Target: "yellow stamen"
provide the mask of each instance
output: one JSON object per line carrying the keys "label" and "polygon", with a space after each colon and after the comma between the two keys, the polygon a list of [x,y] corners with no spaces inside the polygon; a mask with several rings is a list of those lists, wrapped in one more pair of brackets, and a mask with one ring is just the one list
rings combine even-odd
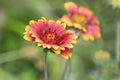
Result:
{"label": "yellow stamen", "polygon": [[54,40],[55,39],[55,35],[52,33],[48,33],[47,35],[47,39],[50,40]]}
{"label": "yellow stamen", "polygon": [[79,14],[76,14],[72,16],[73,22],[74,20],[77,24],[78,23],[82,25],[86,25],[87,22],[85,16],[83,16]]}

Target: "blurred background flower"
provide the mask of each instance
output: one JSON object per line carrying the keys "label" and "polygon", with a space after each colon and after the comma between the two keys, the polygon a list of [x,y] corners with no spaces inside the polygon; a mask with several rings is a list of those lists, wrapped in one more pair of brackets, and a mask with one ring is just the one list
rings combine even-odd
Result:
{"label": "blurred background flower", "polygon": [[109,53],[105,51],[101,51],[103,50],[96,52],[95,55],[96,60],[100,60],[100,61],[104,60],[102,61],[106,60],[109,60],[110,58],[110,53]]}
{"label": "blurred background flower", "polygon": [[112,5],[113,8],[117,8],[120,9],[120,0],[108,0],[109,4]]}
{"label": "blurred background flower", "polygon": [[[101,36],[100,28],[98,24],[99,24],[99,20],[95,16],[90,10],[82,6],[78,7],[77,4],[76,4],[73,2],[66,2],[64,5],[64,6],[68,13],[63,16],[60,20],[63,22],[64,22],[69,26],[70,26],[79,30],[79,33],[81,33],[83,39],[87,41],[89,40],[93,40],[92,41],[97,38],[100,38]],[[75,30],[74,31],[75,33]]]}

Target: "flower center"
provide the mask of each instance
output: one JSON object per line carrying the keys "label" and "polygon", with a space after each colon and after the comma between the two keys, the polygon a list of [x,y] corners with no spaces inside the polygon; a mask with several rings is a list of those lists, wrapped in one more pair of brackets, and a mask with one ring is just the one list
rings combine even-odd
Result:
{"label": "flower center", "polygon": [[78,14],[76,14],[72,16],[73,21],[80,24],[84,26],[84,24],[85,26],[87,22],[85,16]]}
{"label": "flower center", "polygon": [[47,33],[43,36],[44,38],[45,43],[56,44],[57,40],[56,37],[54,33]]}
{"label": "flower center", "polygon": [[46,37],[47,37],[48,40],[54,40],[55,39],[55,35],[52,33],[48,33]]}

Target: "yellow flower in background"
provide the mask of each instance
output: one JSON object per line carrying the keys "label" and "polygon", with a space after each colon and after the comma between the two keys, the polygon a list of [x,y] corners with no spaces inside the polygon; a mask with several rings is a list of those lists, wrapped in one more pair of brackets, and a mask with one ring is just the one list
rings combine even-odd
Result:
{"label": "yellow flower in background", "polygon": [[59,54],[65,58],[66,59],[71,58],[72,54],[70,50],[70,48],[73,48],[73,44],[77,42],[76,41],[77,36],[75,34],[74,35],[72,31],[68,30],[65,29],[66,25],[65,24],[60,22],[61,21],[56,21],[56,22],[52,20],[47,20],[44,18],[42,19],[41,19],[37,21],[31,20],[29,24],[29,25],[26,26],[24,34],[24,39],[29,41],[36,42],[38,46],[40,46],[44,48],[47,48],[53,51],[54,53]]}
{"label": "yellow flower in background", "polygon": [[119,8],[120,10],[120,0],[108,0],[108,1],[113,7],[114,8]]}
{"label": "yellow flower in background", "polygon": [[96,60],[109,60],[110,58],[110,53],[106,52],[108,51],[103,51],[101,50],[97,52],[96,51],[95,56]]}

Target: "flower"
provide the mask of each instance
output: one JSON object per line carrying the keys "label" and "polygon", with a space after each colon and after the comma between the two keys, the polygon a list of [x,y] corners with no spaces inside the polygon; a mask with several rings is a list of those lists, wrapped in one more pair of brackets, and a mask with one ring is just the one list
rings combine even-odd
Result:
{"label": "flower", "polygon": [[65,24],[60,22],[61,21],[56,21],[56,22],[52,20],[47,20],[44,18],[42,19],[41,19],[37,21],[31,20],[29,24],[29,25],[26,26],[24,35],[24,39],[30,41],[36,42],[38,46],[42,46],[43,48],[47,48],[53,51],[54,53],[62,55],[65,59],[67,59],[71,57],[72,55],[71,50],[70,52],[70,48],[73,48],[73,44],[76,43],[76,38],[77,38],[75,34],[69,30],[67,30],[65,29],[66,25]]}
{"label": "flower", "polygon": [[109,4],[110,4],[114,7],[112,8],[119,8],[120,10],[120,0],[108,0]]}
{"label": "flower", "polygon": [[110,55],[107,51],[103,51],[101,50],[97,52],[96,51],[95,58],[98,60],[109,60],[110,59]]}
{"label": "flower", "polygon": [[94,40],[94,38],[99,38],[100,36],[100,28],[98,27],[99,21],[94,15],[91,11],[84,7],[76,7],[78,6],[74,3],[72,2],[68,2],[64,4],[66,11],[67,9],[68,14],[66,14],[60,18],[61,21],[66,23],[67,25],[75,28],[80,30],[82,33],[83,39],[88,40]]}

